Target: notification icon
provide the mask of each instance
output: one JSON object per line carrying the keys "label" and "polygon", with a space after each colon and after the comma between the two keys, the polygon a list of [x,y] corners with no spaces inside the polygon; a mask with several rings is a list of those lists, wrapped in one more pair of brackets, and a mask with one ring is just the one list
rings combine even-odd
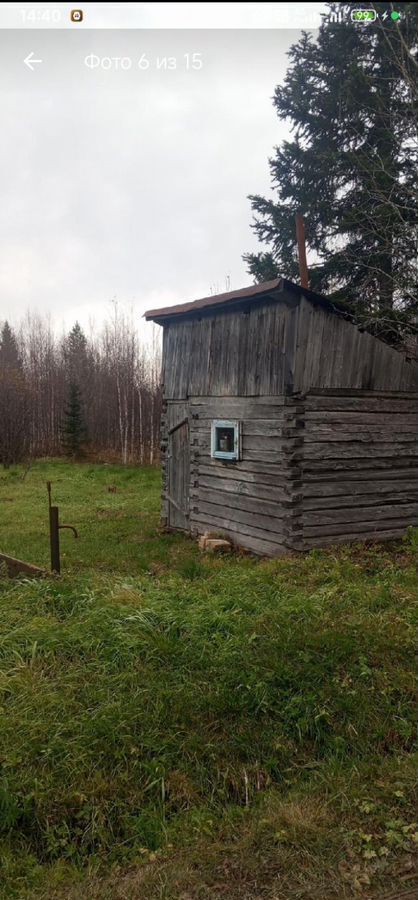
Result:
{"label": "notification icon", "polygon": [[76,22],[76,23],[84,21],[83,20],[83,11],[80,9],[72,9],[71,12],[70,17],[72,22]]}

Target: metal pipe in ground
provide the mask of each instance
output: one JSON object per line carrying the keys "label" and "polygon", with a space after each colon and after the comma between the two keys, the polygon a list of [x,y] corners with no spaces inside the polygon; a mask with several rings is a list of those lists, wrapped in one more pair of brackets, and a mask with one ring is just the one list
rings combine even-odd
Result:
{"label": "metal pipe in ground", "polygon": [[57,574],[60,574],[60,554],[59,531],[59,510],[57,506],[51,506],[49,508],[50,534],[51,565],[51,571]]}

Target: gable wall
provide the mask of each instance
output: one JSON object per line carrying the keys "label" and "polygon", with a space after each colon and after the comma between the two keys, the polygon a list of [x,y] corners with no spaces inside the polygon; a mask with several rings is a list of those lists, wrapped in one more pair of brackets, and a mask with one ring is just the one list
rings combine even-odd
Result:
{"label": "gable wall", "polygon": [[229,310],[191,319],[185,319],[165,325],[163,344],[163,388],[165,400],[185,399],[189,396],[277,396],[291,390],[293,382],[293,366],[298,310],[298,300],[281,294],[280,302],[261,302],[245,308]]}
{"label": "gable wall", "polygon": [[350,322],[333,313],[313,304],[302,297],[299,308],[297,331],[294,390],[304,392],[314,388],[349,389],[388,391],[418,391],[418,366],[416,362],[405,360],[405,356],[366,332],[361,332]]}

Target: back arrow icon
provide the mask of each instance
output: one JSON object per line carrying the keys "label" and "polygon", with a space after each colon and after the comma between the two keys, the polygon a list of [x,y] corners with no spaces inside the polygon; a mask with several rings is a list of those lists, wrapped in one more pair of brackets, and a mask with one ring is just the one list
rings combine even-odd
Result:
{"label": "back arrow icon", "polygon": [[25,63],[32,72],[34,69],[34,65],[42,63],[43,61],[42,59],[38,59],[34,58],[34,52],[32,51],[24,60],[24,65]]}

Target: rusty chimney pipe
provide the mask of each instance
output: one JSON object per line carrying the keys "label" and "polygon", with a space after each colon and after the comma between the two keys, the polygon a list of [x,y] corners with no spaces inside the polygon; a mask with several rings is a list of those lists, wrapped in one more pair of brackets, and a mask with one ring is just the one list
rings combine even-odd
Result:
{"label": "rusty chimney pipe", "polygon": [[308,289],[309,289],[309,280],[306,255],[305,230],[303,216],[298,212],[295,217],[296,223],[296,233],[298,250],[300,281],[302,287]]}

